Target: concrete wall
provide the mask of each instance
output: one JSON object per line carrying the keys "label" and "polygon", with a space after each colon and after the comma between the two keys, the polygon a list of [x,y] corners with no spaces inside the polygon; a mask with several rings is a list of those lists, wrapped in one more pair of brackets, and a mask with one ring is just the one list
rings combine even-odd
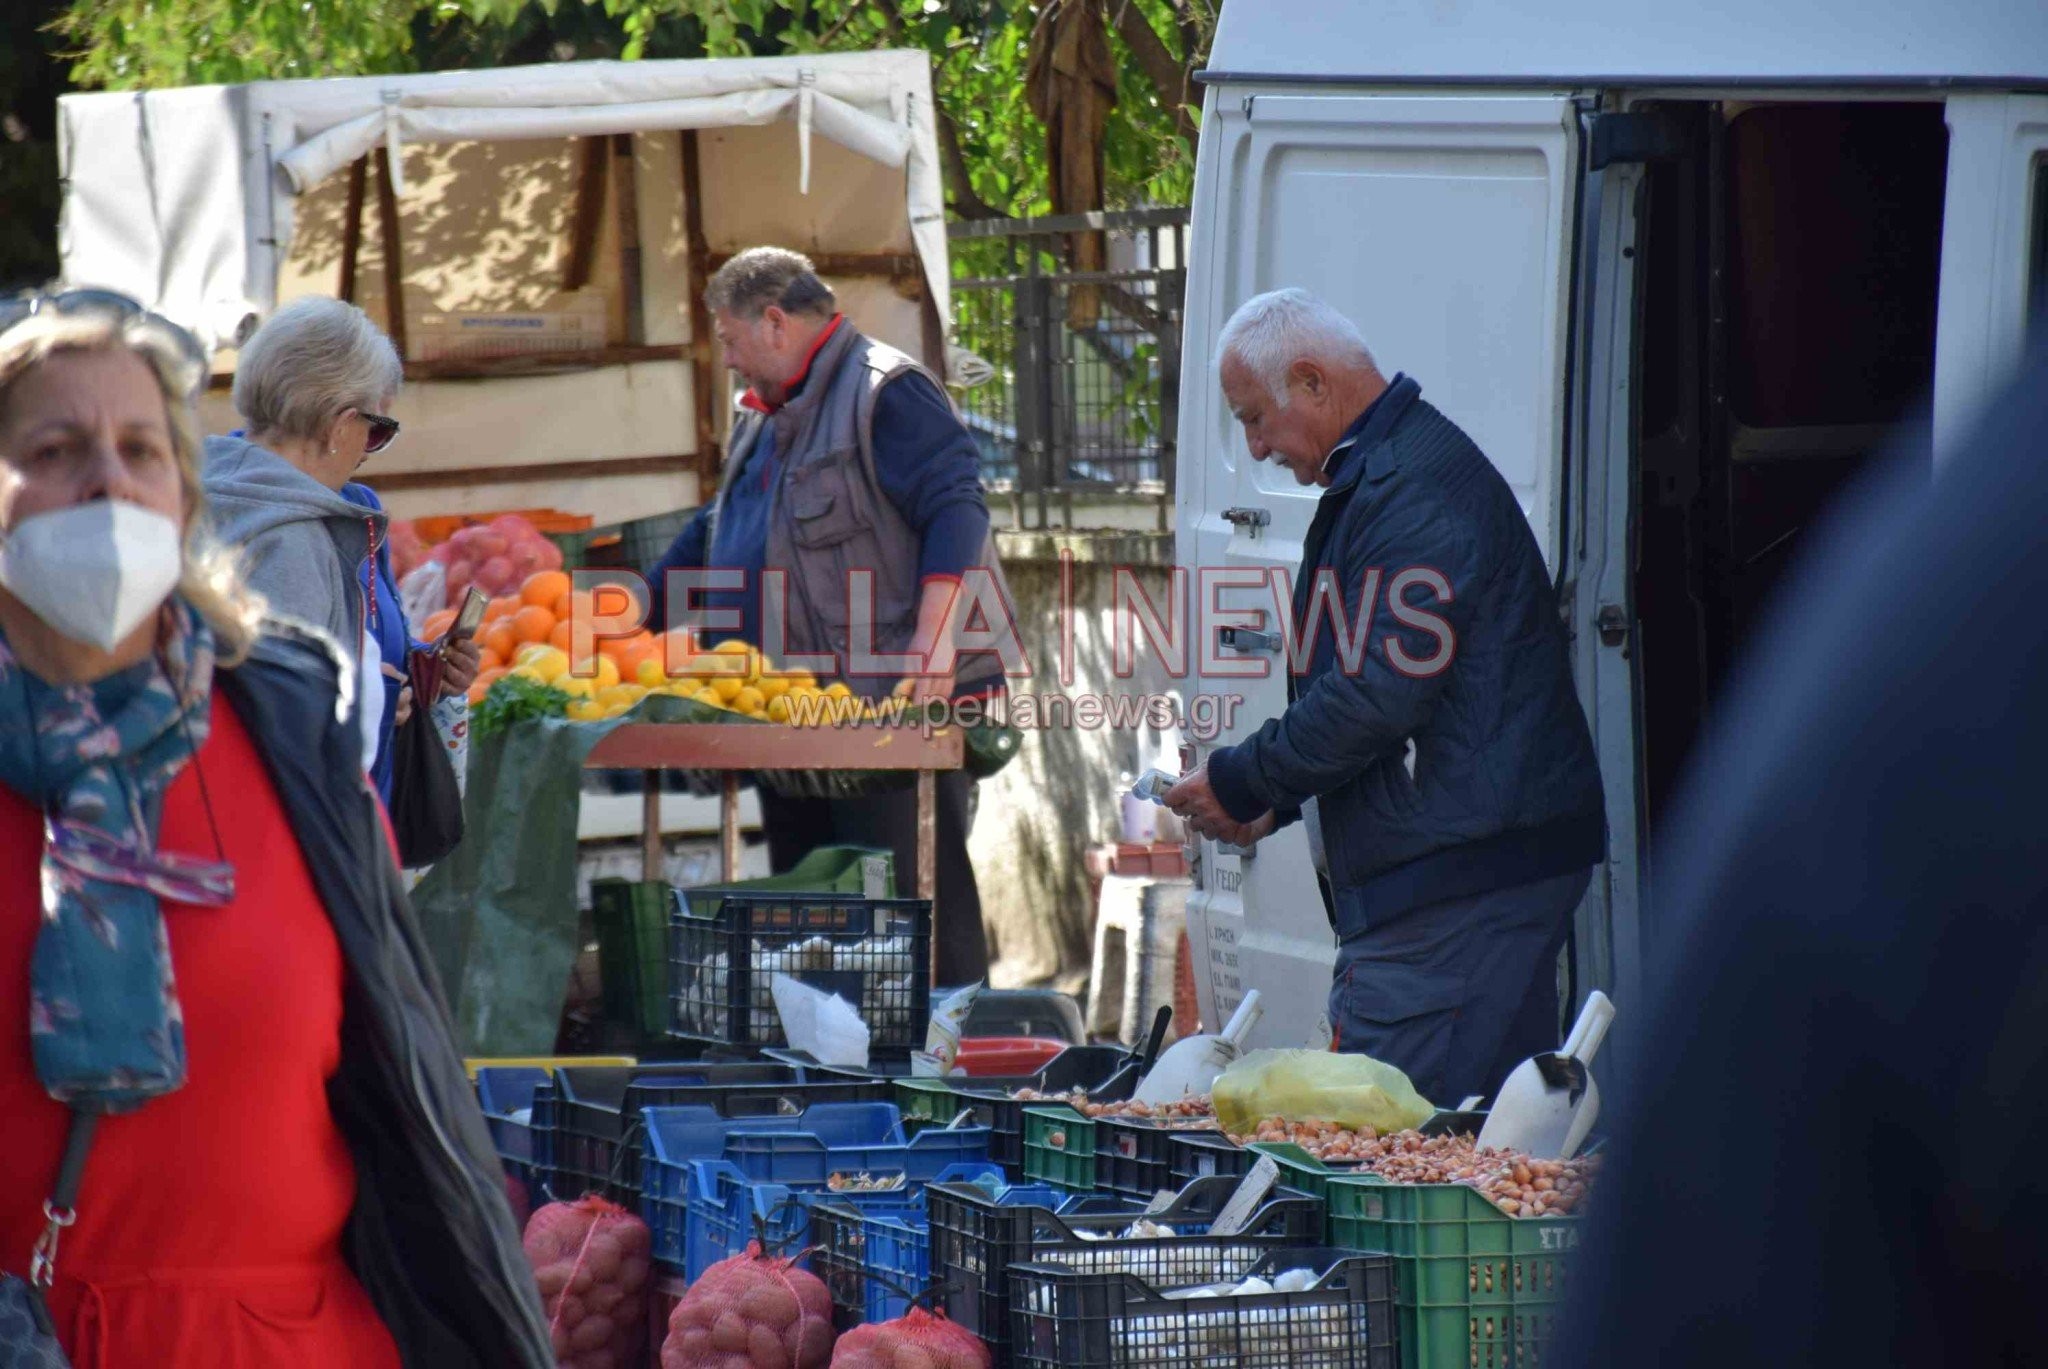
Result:
{"label": "concrete wall", "polygon": [[[1147,730],[1076,726],[1027,732],[1020,754],[997,777],[981,784],[978,813],[970,844],[996,962],[991,977],[1000,987],[1052,981],[1069,990],[1084,989],[1094,924],[1082,858],[1088,846],[1118,839],[1123,774],[1135,774],[1155,755],[1161,739]],[[1174,686],[1157,660],[1140,650],[1135,675],[1119,679],[1114,670],[1115,569],[1121,565],[1155,602],[1164,602],[1171,559],[1171,537],[1109,533],[998,536],[1034,675],[1011,682],[1013,693],[1115,694],[1165,692]],[[1061,549],[1073,552],[1074,664],[1072,682],[1060,680],[1057,670]]]}

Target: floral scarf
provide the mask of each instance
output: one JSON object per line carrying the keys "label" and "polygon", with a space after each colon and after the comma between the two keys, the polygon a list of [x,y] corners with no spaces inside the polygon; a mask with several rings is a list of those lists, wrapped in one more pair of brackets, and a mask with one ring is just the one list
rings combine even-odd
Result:
{"label": "floral scarf", "polygon": [[157,657],[102,681],[51,687],[25,670],[0,636],[0,782],[43,809],[46,837],[41,862],[42,922],[32,957],[29,1032],[37,1074],[52,1097],[85,1112],[121,1112],[183,1086],[186,1066],[183,1026],[160,899],[217,906],[232,899],[232,870],[223,864],[156,852],[164,793],[208,736],[214,657],[213,634],[196,612],[176,598],[168,606],[171,628]]}

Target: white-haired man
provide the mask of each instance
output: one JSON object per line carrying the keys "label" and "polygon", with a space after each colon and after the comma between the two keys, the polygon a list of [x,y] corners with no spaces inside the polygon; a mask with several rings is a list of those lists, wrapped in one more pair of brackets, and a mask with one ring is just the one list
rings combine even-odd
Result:
{"label": "white-haired man", "polygon": [[1384,379],[1356,327],[1329,305],[1296,288],[1253,297],[1232,316],[1219,339],[1219,384],[1255,459],[1276,461],[1303,483],[1323,486],[1293,591],[1297,640],[1310,644],[1305,669],[1288,679],[1288,709],[1237,745],[1216,750],[1166,798],[1202,834],[1246,845],[1301,817],[1340,944],[1329,1010],[1336,1049],[1366,1053],[1404,1069],[1426,1097],[1445,1103],[1493,1091],[1520,1058],[1557,1045],[1556,956],[1606,840],[1602,788],[1589,733],[1573,689],[1555,597],[1535,540],[1507,485],[1466,434],[1421,398],[1414,379]]}

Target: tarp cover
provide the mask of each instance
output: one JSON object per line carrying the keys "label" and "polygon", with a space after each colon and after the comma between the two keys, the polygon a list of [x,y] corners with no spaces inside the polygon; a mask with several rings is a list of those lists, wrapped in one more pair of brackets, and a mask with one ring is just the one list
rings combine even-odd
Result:
{"label": "tarp cover", "polygon": [[[416,915],[450,1003],[460,1046],[470,1056],[552,1055],[578,944],[577,825],[584,762],[595,744],[626,718],[584,724],[556,719],[526,719],[472,741],[465,800],[465,839],[447,859],[429,871],[412,895]],[[734,716],[685,699],[649,698],[630,715],[633,722],[709,722]]]}
{"label": "tarp cover", "polygon": [[811,137],[818,134],[884,166],[905,168],[905,218],[941,321],[950,321],[949,278],[927,54],[915,50],[817,56],[653,62],[585,62],[399,76],[272,82],[137,93],[71,95],[60,98],[60,153],[67,185],[59,242],[66,282],[121,289],[223,346],[275,306],[278,267],[290,245],[295,197],[358,157],[382,148],[401,187],[400,150],[407,143],[532,139],[794,122],[797,154],[787,171],[799,188],[809,188]]}

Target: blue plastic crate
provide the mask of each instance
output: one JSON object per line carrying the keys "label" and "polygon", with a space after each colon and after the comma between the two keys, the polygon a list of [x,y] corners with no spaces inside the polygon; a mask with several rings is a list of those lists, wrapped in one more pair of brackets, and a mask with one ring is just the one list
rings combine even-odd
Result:
{"label": "blue plastic crate", "polygon": [[641,1186],[643,1108],[650,1106],[709,1106],[727,1118],[791,1115],[812,1103],[886,1100],[891,1087],[886,1081],[824,1073],[817,1067],[770,1061],[700,1061],[626,1066],[561,1067],[535,1097],[534,1167],[556,1197],[569,1200],[594,1191],[627,1206],[637,1201]]}
{"label": "blue plastic crate", "polygon": [[531,1203],[537,1206],[543,1201],[536,1153],[537,1137],[531,1114],[535,1106],[537,1092],[550,1081],[547,1069],[536,1067],[488,1066],[478,1069],[475,1080],[479,1104],[504,1172],[525,1184]]}
{"label": "blue plastic crate", "polygon": [[823,1188],[837,1175],[901,1176],[906,1183],[928,1183],[949,1165],[987,1161],[990,1130],[985,1125],[927,1129],[907,1141],[894,1103],[817,1103],[796,1114],[726,1119],[708,1105],[645,1108],[646,1152],[650,1162],[720,1158],[732,1161],[750,1180]]}
{"label": "blue plastic crate", "polygon": [[[908,1189],[838,1194],[749,1179],[727,1160],[692,1160],[681,1166],[683,1199],[680,1204],[664,1195],[649,1194],[642,1207],[652,1232],[654,1258],[682,1269],[691,1282],[717,1261],[744,1251],[748,1242],[762,1235],[768,1245],[794,1256],[809,1244],[812,1205],[829,1200],[859,1211],[904,1209],[917,1191]],[[986,1164],[952,1166],[943,1172],[946,1182],[1000,1183],[1001,1172]]]}
{"label": "blue plastic crate", "polygon": [[[894,1203],[855,1204],[842,1201],[837,1194],[811,1198],[808,1242],[813,1249],[811,1266],[829,1290],[835,1304],[835,1324],[842,1331],[865,1321],[886,1321],[906,1314],[910,1295],[922,1292],[931,1275],[929,1223],[924,1189],[920,1188],[908,1200]],[[990,1165],[981,1178],[965,1180],[984,1190],[999,1205],[1030,1205],[1058,1209],[1071,1195],[1042,1184],[1005,1184],[1001,1170]],[[970,1167],[956,1166],[946,1172],[949,1177]],[[944,1176],[939,1182],[955,1183],[964,1181]]]}

